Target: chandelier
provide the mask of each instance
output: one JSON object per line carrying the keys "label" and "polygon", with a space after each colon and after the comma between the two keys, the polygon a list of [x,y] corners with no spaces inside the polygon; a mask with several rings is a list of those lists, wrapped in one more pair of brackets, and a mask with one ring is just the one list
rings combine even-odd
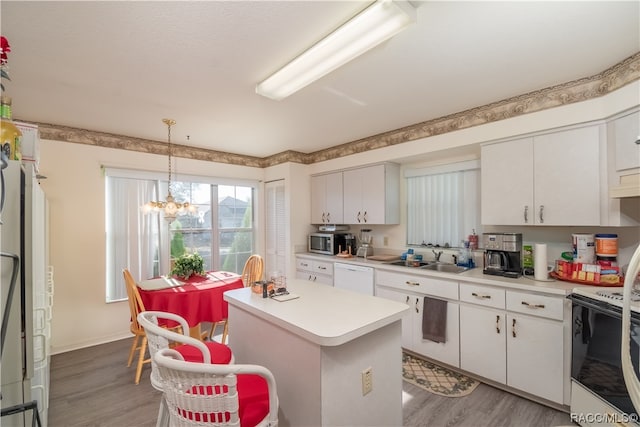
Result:
{"label": "chandelier", "polygon": [[188,202],[180,203],[176,202],[172,194],[172,155],[171,132],[171,126],[175,125],[175,120],[165,118],[161,120],[167,125],[168,131],[168,194],[165,201],[151,201],[145,204],[143,208],[145,212],[150,213],[155,212],[159,213],[164,211],[164,216],[167,221],[172,222],[176,217],[178,215],[195,212],[196,208]]}

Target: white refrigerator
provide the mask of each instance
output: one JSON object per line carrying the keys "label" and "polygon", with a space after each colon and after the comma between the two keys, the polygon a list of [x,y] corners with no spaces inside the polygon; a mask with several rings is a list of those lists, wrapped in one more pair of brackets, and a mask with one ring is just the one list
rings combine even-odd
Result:
{"label": "white refrigerator", "polygon": [[[2,172],[2,191],[4,203],[0,212],[0,284],[1,294],[0,309],[2,321],[2,352],[0,361],[1,379],[1,401],[2,415],[0,425],[14,426],[31,425],[35,415],[33,410],[37,407],[40,425],[46,425],[46,412],[48,405],[48,383],[49,363],[50,309],[52,290],[47,268],[47,226],[46,199],[31,164],[22,164],[18,161],[8,161]],[[44,304],[43,311],[38,307]]]}

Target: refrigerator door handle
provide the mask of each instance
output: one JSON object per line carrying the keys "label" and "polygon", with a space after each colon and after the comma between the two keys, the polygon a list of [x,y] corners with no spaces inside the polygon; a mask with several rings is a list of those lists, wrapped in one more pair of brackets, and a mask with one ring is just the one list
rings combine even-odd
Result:
{"label": "refrigerator door handle", "polygon": [[13,296],[16,286],[19,268],[20,266],[20,259],[18,255],[10,253],[0,252],[0,257],[4,257],[9,258],[13,260],[13,265],[7,302],[3,316],[0,335],[1,340],[0,345],[0,361],[3,353],[6,334],[9,321],[9,316],[11,309],[11,304],[13,300]]}

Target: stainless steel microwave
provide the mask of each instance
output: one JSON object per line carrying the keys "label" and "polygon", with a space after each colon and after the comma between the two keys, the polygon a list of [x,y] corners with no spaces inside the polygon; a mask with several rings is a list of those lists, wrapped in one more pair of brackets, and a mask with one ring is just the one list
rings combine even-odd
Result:
{"label": "stainless steel microwave", "polygon": [[355,236],[349,233],[311,233],[308,237],[308,252],[321,254],[334,255],[341,251],[346,251],[351,250],[355,255],[356,249],[357,251]]}

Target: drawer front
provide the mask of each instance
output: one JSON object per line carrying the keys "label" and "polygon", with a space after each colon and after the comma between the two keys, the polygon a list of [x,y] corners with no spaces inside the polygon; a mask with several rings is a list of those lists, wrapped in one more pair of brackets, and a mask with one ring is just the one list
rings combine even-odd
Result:
{"label": "drawer front", "polygon": [[312,271],[312,267],[313,261],[312,261],[308,259],[303,259],[297,258],[296,261],[296,265],[298,270],[301,270]]}
{"label": "drawer front", "polygon": [[471,303],[488,307],[503,309],[505,308],[505,290],[503,289],[473,284],[461,283],[460,286],[460,300]]}
{"label": "drawer front", "polygon": [[563,320],[563,308],[564,298],[533,294],[521,292],[507,291],[506,298],[507,310],[520,313],[538,316],[551,319],[559,320]]}
{"label": "drawer front", "polygon": [[323,274],[333,276],[333,263],[331,262],[314,261],[313,264],[313,271],[318,274]]}
{"label": "drawer front", "polygon": [[458,300],[458,281],[446,280],[436,278],[377,270],[376,273],[376,284],[391,287],[405,291],[409,291],[432,296],[454,300]]}

